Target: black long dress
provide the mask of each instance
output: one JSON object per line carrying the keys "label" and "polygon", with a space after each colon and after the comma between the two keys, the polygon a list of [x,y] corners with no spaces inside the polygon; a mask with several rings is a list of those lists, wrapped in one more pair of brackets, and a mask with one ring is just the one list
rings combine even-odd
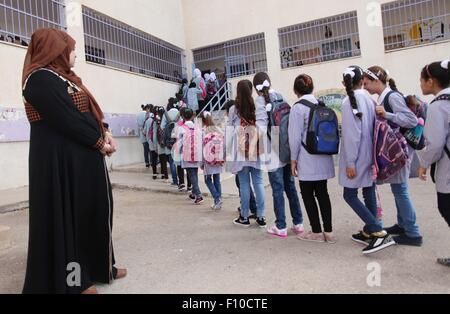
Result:
{"label": "black long dress", "polygon": [[[45,294],[49,293],[66,294],[78,294],[97,283],[111,283],[116,273],[111,234],[112,230],[113,204],[112,191],[104,158],[99,150],[103,145],[101,128],[89,109],[89,101],[87,95],[81,90],[74,89],[71,83],[51,71],[42,69],[33,73],[29,78],[23,93],[31,129],[29,164],[29,199],[30,203],[29,218],[29,240],[27,270],[23,292],[27,294]],[[78,277],[73,268],[71,263],[78,263],[81,272]],[[72,287],[78,281],[81,285]]]}

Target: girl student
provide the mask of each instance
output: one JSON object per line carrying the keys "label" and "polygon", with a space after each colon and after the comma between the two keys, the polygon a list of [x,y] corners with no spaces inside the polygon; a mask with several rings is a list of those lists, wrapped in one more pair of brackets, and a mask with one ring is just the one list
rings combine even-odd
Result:
{"label": "girl student", "polygon": [[[352,236],[353,240],[366,246],[362,253],[367,254],[374,253],[396,244],[383,228],[382,222],[378,218],[378,210],[376,192],[376,185],[373,178],[373,154],[374,128],[376,116],[375,110],[376,103],[363,89],[364,72],[360,67],[352,66],[343,71],[343,83],[346,89],[348,97],[344,100],[342,107],[342,140],[339,171],[339,184],[344,187],[344,199],[365,224],[362,231]],[[358,198],[358,192],[362,188],[364,203]]]}

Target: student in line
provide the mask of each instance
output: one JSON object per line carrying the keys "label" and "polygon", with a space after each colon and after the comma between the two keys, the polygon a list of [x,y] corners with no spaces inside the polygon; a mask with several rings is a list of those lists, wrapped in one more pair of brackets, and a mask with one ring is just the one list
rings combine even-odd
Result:
{"label": "student in line", "polygon": [[193,82],[189,85],[188,96],[187,95],[188,100],[188,108],[190,109],[196,114],[200,111],[199,102],[198,96],[202,94],[202,90]]}
{"label": "student in line", "polygon": [[[257,220],[257,208],[255,194],[251,186],[250,187],[250,214],[249,219]],[[229,112],[232,107],[236,105],[234,100],[228,100],[224,105],[224,109],[227,117],[229,117]],[[239,193],[239,197],[241,197],[241,192],[239,179],[238,175],[235,175],[235,183]],[[228,165],[230,165],[230,163],[226,163],[227,170],[226,168],[227,172],[232,172],[232,171],[228,169]],[[241,208],[239,205],[238,212],[240,216],[241,214]]]}
{"label": "student in line", "polygon": [[[296,78],[294,85],[294,91],[299,99],[292,109],[290,116],[289,127],[289,140],[291,151],[291,162],[292,174],[300,180],[300,187],[303,200],[310,222],[312,228],[311,232],[304,233],[298,237],[300,240],[323,243],[327,242],[333,245],[337,240],[333,234],[332,215],[332,207],[328,191],[328,180],[335,177],[335,168],[332,156],[318,155],[313,155],[309,153],[303,145],[306,141],[309,122],[310,108],[302,103],[306,101],[309,104],[318,105],[318,101],[312,94],[314,90],[314,84],[312,79],[309,75],[303,74]],[[320,221],[319,210],[316,200],[319,202],[320,211],[323,222],[323,229]]]}
{"label": "student in line", "polygon": [[[202,168],[204,173],[205,182],[214,200],[214,204],[210,207],[214,210],[221,210],[223,205],[222,194],[221,177],[224,167],[224,156],[219,152],[212,151],[213,149],[204,146],[204,153],[211,153],[211,155],[205,156]],[[224,133],[217,127],[215,125],[210,112],[205,111],[202,116],[203,134],[203,143],[207,145],[216,145],[215,148],[223,152],[224,144]],[[215,156],[212,154],[218,154]]]}
{"label": "student in line", "polygon": [[[427,169],[433,166],[433,175],[436,186],[439,211],[450,227],[450,72],[449,68],[450,60],[432,63],[428,65],[422,70],[421,77],[421,87],[424,95],[434,95],[435,97],[429,108],[427,121],[425,128],[426,148],[418,154],[421,162],[421,167],[419,171],[419,176],[422,180],[426,180]],[[450,258],[440,258],[437,262],[445,266],[450,267]]]}
{"label": "student in line", "polygon": [[[377,252],[395,244],[391,236],[384,231],[382,222],[378,218],[378,210],[375,183],[373,179],[373,170],[374,130],[376,115],[375,111],[376,103],[363,89],[364,71],[359,67],[353,66],[346,69],[343,74],[343,83],[346,89],[348,97],[343,101],[342,110],[342,137],[340,157],[339,178],[340,185],[344,187],[344,199],[365,224],[362,231],[352,236],[353,240],[366,246],[362,253],[368,254]],[[358,198],[358,192],[362,188],[364,203]]]}
{"label": "student in line", "polygon": [[268,120],[265,106],[256,106],[252,96],[253,86],[251,82],[247,80],[243,80],[238,83],[237,88],[237,96],[234,107],[230,108],[228,126],[234,128],[233,137],[233,148],[232,173],[238,175],[241,189],[241,208],[240,217],[232,222],[236,225],[246,227],[250,226],[249,216],[250,214],[250,182],[253,182],[253,187],[256,193],[257,213],[257,224],[262,228],[266,228],[264,186],[262,170],[263,166],[260,155],[260,149],[254,140],[260,132],[267,132]]}
{"label": "student in line", "polygon": [[[185,123],[185,112],[189,109],[183,106],[180,110],[180,119],[177,124],[175,132],[177,140],[173,150],[173,154],[174,162],[177,167],[178,182],[179,184],[178,188],[180,192],[186,192],[184,191],[191,192],[192,190],[192,185],[190,181],[189,177],[186,172],[181,165],[182,155],[181,157],[182,149],[182,141],[180,141],[180,134],[181,128]],[[185,180],[185,174],[186,176],[186,181]],[[187,182],[187,187],[185,183]]]}
{"label": "student in line", "polygon": [[153,130],[153,142],[155,147],[155,151],[158,156],[160,161],[161,171],[161,179],[167,181],[169,180],[168,171],[168,160],[167,155],[170,154],[170,150],[167,149],[164,144],[162,134],[162,120],[165,114],[165,109],[162,107],[158,107],[155,117],[154,121]]}
{"label": "student in line", "polygon": [[204,202],[203,195],[199,187],[198,174],[198,170],[202,164],[202,136],[200,128],[194,122],[195,117],[194,113],[191,109],[187,109],[184,113],[184,117],[185,121],[184,125],[180,127],[179,135],[179,139],[182,143],[181,163],[183,169],[186,169],[188,176],[192,184],[192,193],[189,197],[193,200],[195,205],[199,205]]}
{"label": "student in line", "polygon": [[143,130],[146,137],[146,140],[148,144],[148,148],[150,153],[150,160],[153,176],[153,180],[159,179],[158,178],[159,174],[158,173],[157,167],[158,163],[158,155],[156,151],[156,146],[154,142],[154,138],[153,133],[156,130],[155,125],[155,107],[152,107],[150,112],[150,116],[146,121],[144,125],[144,130]]}
{"label": "student in line", "polygon": [[[175,107],[176,99],[170,98],[167,106],[167,110],[162,119],[161,125],[161,129],[163,130],[165,135],[166,130],[169,124],[175,125],[180,120],[180,114],[179,110]],[[167,158],[170,168],[172,178],[172,182],[170,186],[178,188],[177,168],[172,157],[172,147],[166,147]]]}
{"label": "student in line", "polygon": [[[269,179],[272,190],[274,209],[276,220],[275,225],[268,229],[268,234],[282,238],[286,238],[288,234],[286,219],[285,193],[288,200],[293,223],[292,231],[298,236],[302,235],[305,231],[303,225],[303,219],[300,202],[297,190],[295,186],[295,180],[292,174],[290,163],[285,163],[280,160],[279,155],[279,149],[274,148],[270,142],[268,145],[268,155],[270,156],[267,165],[269,173]],[[253,82],[255,88],[258,96],[255,101],[256,106],[265,107],[269,117],[272,113],[274,103],[285,103],[284,99],[282,95],[272,89],[271,81],[267,73],[261,72],[255,75]],[[280,132],[289,132],[286,123],[285,126],[286,130],[280,130]]]}
{"label": "student in line", "polygon": [[137,122],[139,133],[140,142],[142,143],[144,150],[144,158],[146,165],[147,168],[150,168],[151,161],[150,154],[149,144],[146,137],[146,133],[144,132],[144,128],[147,121],[149,120],[151,113],[152,106],[150,105],[142,105],[141,107],[142,111],[137,115]]}
{"label": "student in line", "polygon": [[[364,87],[371,95],[379,95],[378,104],[376,111],[377,115],[388,120],[393,128],[399,128],[412,129],[418,125],[418,119],[414,113],[409,109],[403,95],[398,92],[395,81],[390,77],[384,69],[378,66],[373,66],[365,71]],[[390,184],[392,192],[395,198],[398,216],[398,222],[395,226],[384,229],[390,234],[394,236],[394,240],[398,245],[418,246],[422,246],[423,240],[416,219],[416,211],[412,203],[409,193],[409,187],[408,183],[410,178],[411,162],[415,153],[414,149],[408,145],[409,157],[409,161],[399,173],[386,181],[378,182],[378,184]]]}

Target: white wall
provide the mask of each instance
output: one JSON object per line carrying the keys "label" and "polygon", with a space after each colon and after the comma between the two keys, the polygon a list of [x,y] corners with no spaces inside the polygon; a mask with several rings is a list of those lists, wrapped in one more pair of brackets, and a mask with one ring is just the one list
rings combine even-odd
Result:
{"label": "white wall", "polygon": [[[104,111],[110,113],[129,113],[134,114],[140,112],[140,105],[144,103],[152,103],[156,105],[166,105],[168,98],[173,96],[178,90],[180,85],[127,72],[86,63],[84,59],[84,39],[80,12],[71,5],[67,7],[68,31],[77,41],[77,63],[74,69],[94,95]],[[181,0],[153,0],[149,1],[139,0],[120,1],[100,0],[76,0],[72,3],[82,4],[179,47],[185,49]],[[2,72],[2,83],[0,87],[0,107],[23,108],[21,93],[21,76],[26,49],[22,47],[0,43],[0,68]],[[28,185],[28,143],[0,143],[0,190]],[[119,150],[113,158],[108,160],[108,164],[114,166],[143,162],[143,153],[142,146],[137,138],[119,138]]]}
{"label": "white wall", "polygon": [[[388,68],[391,74],[395,78],[400,89],[406,93],[415,93],[420,95],[419,76],[422,67],[429,62],[449,58],[450,43],[446,42],[385,53],[384,46],[384,36],[382,27],[370,25],[367,20],[374,11],[368,9],[368,5],[378,1],[366,0],[349,0],[343,1],[321,0],[314,3],[304,0],[249,0],[245,1],[239,0],[182,0],[184,5],[184,12],[187,48],[195,49],[245,36],[265,32],[268,63],[268,71],[274,87],[285,95],[290,101],[294,101],[295,97],[292,90],[295,77],[302,73],[308,73],[315,79],[316,91],[341,88],[342,72],[348,66],[356,64],[365,67],[379,65]],[[282,70],[280,61],[278,32],[279,28],[349,12],[356,10],[358,14],[358,23],[362,53],[361,57],[332,61],[314,65],[286,69]],[[234,87],[240,79],[252,79],[252,77],[243,77],[232,80]],[[391,2],[389,0],[382,0],[377,3]],[[212,12],[214,12],[214,18],[208,19]],[[204,18],[189,18],[194,16]]]}

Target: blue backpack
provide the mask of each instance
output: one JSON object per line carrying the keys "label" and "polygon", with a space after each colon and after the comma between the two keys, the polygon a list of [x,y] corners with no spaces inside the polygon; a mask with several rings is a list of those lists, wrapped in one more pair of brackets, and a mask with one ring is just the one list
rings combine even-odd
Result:
{"label": "blue backpack", "polygon": [[[281,95],[276,94],[276,98],[272,93],[271,96],[272,111],[269,114],[269,125],[268,136],[272,143],[272,148],[278,151],[279,159],[282,163],[291,163],[291,154],[289,142],[289,121],[291,106],[285,101]],[[274,138],[279,138],[279,143],[274,142]],[[272,135],[276,135],[275,137]]]}
{"label": "blue backpack", "polygon": [[334,110],[326,106],[323,102],[319,101],[318,105],[312,103],[306,100],[301,100],[299,103],[310,108],[310,113],[308,126],[306,143],[302,143],[303,147],[312,155],[335,155],[339,153],[340,138],[339,129],[339,124],[337,116]]}

